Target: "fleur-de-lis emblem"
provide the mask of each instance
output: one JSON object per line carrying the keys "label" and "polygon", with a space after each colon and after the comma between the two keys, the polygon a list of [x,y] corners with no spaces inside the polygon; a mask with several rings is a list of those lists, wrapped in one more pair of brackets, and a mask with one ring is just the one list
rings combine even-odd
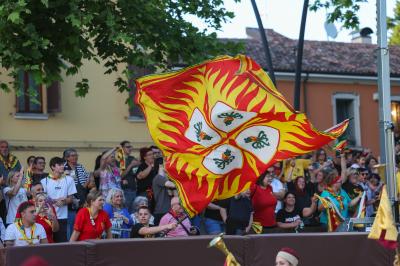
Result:
{"label": "fleur-de-lis emblem", "polygon": [[252,147],[256,149],[261,149],[267,146],[270,146],[270,144],[267,136],[264,131],[260,131],[257,137],[253,136],[248,137],[244,139],[245,143],[252,143]]}
{"label": "fleur-de-lis emblem", "polygon": [[243,119],[243,116],[239,113],[237,113],[233,111],[232,112],[228,112],[219,114],[218,117],[219,118],[224,118],[223,122],[224,122],[226,126],[227,126],[231,125],[234,120],[237,119]]}
{"label": "fleur-de-lis emblem", "polygon": [[226,149],[224,153],[222,154],[221,158],[215,158],[213,159],[218,168],[223,169],[232,162],[235,158],[235,156],[233,156],[231,150],[227,149]]}
{"label": "fleur-de-lis emblem", "polygon": [[214,137],[208,135],[208,134],[203,131],[202,130],[202,122],[197,122],[199,123],[194,124],[194,127],[196,131],[196,135],[197,139],[199,142],[203,140],[210,140]]}

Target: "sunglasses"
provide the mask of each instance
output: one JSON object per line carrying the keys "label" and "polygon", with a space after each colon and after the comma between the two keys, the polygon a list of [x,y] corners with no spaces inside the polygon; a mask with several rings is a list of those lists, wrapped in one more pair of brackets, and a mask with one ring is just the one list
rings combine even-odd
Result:
{"label": "sunglasses", "polygon": [[369,175],[367,174],[369,173],[360,173],[360,175],[365,176]]}

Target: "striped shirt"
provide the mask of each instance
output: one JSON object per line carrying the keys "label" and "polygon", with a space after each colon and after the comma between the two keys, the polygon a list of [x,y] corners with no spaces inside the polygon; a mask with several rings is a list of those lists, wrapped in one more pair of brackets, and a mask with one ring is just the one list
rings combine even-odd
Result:
{"label": "striped shirt", "polygon": [[69,172],[70,173],[65,173],[70,176],[74,179],[75,185],[78,185],[78,180],[80,184],[83,185],[87,182],[89,178],[89,174],[83,166],[84,165],[78,164],[75,167],[75,171],[72,171],[71,167],[67,164],[65,166],[65,170]]}

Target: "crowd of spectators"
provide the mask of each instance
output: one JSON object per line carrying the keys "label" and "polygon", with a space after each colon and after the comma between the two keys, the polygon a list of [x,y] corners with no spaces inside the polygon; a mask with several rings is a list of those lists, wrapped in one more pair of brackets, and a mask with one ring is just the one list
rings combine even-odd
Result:
{"label": "crowd of spectators", "polygon": [[[365,208],[364,216],[374,216],[379,202],[379,197],[383,182],[379,174],[378,160],[368,149],[358,150],[346,150],[340,153],[321,149],[310,154],[276,163],[267,169],[249,189],[229,199],[214,201],[199,215],[189,218],[182,208],[175,185],[165,173],[162,152],[155,146],[141,148],[139,159],[131,155],[133,148],[129,141],[122,141],[118,147],[105,151],[96,158],[95,169],[89,171],[79,162],[77,149],[67,148],[60,157],[51,157],[48,164],[50,172],[46,173],[46,158],[40,155],[30,156],[23,168],[17,157],[10,153],[8,141],[0,141],[0,184],[2,190],[0,194],[0,238],[3,244],[8,246],[58,242],[77,241],[102,238],[135,238],[191,236],[202,234],[218,234],[222,232],[235,235],[283,232],[291,233],[300,232],[319,232],[327,230],[327,217],[324,205],[320,203],[318,196],[330,199],[344,218],[355,217],[360,211],[360,205],[362,201]],[[400,143],[396,148],[396,152],[400,152]]]}

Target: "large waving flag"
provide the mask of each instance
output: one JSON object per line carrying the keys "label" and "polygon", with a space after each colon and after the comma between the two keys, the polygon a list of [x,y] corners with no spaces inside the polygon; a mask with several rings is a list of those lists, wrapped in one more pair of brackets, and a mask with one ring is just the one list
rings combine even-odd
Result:
{"label": "large waving flag", "polygon": [[303,113],[297,113],[277,90],[266,73],[254,60],[242,55],[236,57],[222,56],[209,61],[174,72],[147,76],[140,78],[136,81],[137,88],[136,101],[143,109],[151,136],[167,158],[166,163],[166,170],[177,186],[183,206],[190,215],[194,215],[205,208],[211,201],[230,197],[246,189],[273,163],[315,150],[335,139],[347,129],[348,120],[324,132],[320,132],[314,128]]}

